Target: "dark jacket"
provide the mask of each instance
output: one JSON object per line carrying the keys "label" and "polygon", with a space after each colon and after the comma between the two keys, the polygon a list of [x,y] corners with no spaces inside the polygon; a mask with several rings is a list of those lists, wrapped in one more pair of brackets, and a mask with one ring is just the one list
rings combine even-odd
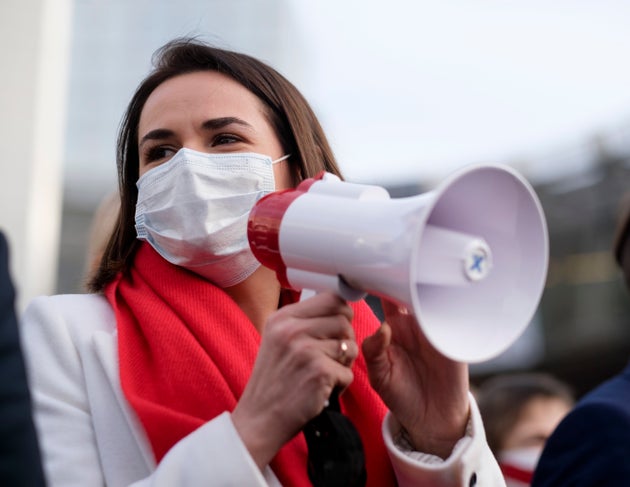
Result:
{"label": "dark jacket", "polygon": [[587,394],[561,422],[547,442],[534,476],[532,487],[595,486],[600,487],[630,485],[630,364],[625,370]]}
{"label": "dark jacket", "polygon": [[32,417],[31,404],[24,363],[21,351],[15,307],[15,293],[10,276],[7,242],[4,235],[0,232],[0,486],[44,486],[44,480],[36,434]]}

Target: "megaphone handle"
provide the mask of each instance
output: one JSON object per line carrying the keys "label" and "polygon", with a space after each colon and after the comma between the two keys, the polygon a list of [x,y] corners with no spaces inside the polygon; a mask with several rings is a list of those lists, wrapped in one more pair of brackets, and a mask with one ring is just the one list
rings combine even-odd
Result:
{"label": "megaphone handle", "polygon": [[319,273],[290,268],[287,268],[286,274],[289,281],[296,289],[301,289],[312,293],[324,290],[331,290],[347,301],[356,301],[365,297],[366,293],[350,286],[341,275],[331,275],[324,273]]}

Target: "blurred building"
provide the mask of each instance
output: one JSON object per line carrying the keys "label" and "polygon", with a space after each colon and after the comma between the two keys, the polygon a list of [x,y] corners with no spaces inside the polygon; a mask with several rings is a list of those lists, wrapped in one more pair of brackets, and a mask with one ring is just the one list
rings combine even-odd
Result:
{"label": "blurred building", "polygon": [[595,138],[580,145],[546,155],[545,163],[552,164],[558,159],[589,155],[591,162],[586,169],[534,185],[543,207],[548,225],[550,244],[550,256],[548,278],[537,314],[524,336],[501,356],[491,362],[470,368],[475,380],[481,381],[489,375],[506,370],[533,369],[548,371],[565,380],[574,387],[579,396],[623,368],[630,358],[630,293],[626,288],[611,251],[620,202],[623,196],[630,191],[630,125],[620,128],[627,138],[621,151],[607,137]]}
{"label": "blurred building", "polygon": [[[621,198],[630,191],[630,155],[612,152],[600,139],[590,142],[597,161],[590,171],[537,187],[547,217],[550,237],[550,264],[547,284],[540,307],[545,339],[545,359],[539,366],[554,372],[574,385],[580,394],[621,369],[630,358],[630,292],[626,289],[621,273],[616,264],[611,250]],[[627,133],[630,141],[630,129]]]}
{"label": "blurred building", "polygon": [[115,187],[116,181],[115,155],[117,131],[128,102],[139,83],[150,70],[153,52],[171,39],[183,36],[197,36],[218,46],[245,52],[269,61],[273,65],[282,68],[290,65],[298,74],[304,62],[298,53],[301,43],[298,32],[294,30],[286,0],[274,0],[263,2],[247,0],[180,0],[176,2],[160,0],[75,0],[72,30],[72,44],[68,104],[68,114],[64,168],[64,199],[74,206],[84,205],[94,207],[102,197]]}

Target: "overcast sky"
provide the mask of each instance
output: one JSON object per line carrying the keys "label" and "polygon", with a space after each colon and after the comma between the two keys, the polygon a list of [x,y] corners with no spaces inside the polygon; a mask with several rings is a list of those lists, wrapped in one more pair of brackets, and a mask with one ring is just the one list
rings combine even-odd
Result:
{"label": "overcast sky", "polygon": [[[298,17],[304,26],[313,65],[313,81],[308,87],[347,176],[358,179],[395,181],[418,177],[439,177],[462,164],[478,162],[504,162],[566,149],[600,131],[607,132],[630,123],[630,2],[616,0],[533,0],[521,1],[487,0],[408,1],[392,0],[381,2],[321,0],[317,2],[296,2]],[[554,165],[580,165],[579,156],[557,159]],[[550,162],[527,165],[535,178]]]}
{"label": "overcast sky", "polygon": [[591,159],[579,148],[598,132],[618,132],[623,145],[630,139],[630,2],[623,0],[398,0],[376,1],[358,0],[278,1],[239,0],[226,4],[218,1],[184,0],[173,2],[164,0],[108,1],[77,0],[69,119],[67,143],[66,189],[94,193],[90,180],[112,186],[115,175],[113,163],[115,134],[122,112],[140,78],[147,72],[150,53],[171,37],[196,30],[209,31],[225,46],[246,50],[274,64],[305,93],[319,115],[347,178],[361,182],[395,184],[436,181],[462,165],[480,162],[506,162],[519,167],[530,179],[580,170]]}

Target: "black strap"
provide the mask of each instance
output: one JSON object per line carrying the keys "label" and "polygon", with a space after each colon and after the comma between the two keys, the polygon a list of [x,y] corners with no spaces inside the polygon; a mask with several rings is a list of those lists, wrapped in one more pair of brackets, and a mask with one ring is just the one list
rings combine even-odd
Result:
{"label": "black strap", "polygon": [[336,388],[331,395],[329,403],[319,415],[307,423],[303,429],[308,448],[308,475],[314,487],[365,487],[367,476],[363,446],[358,432],[348,417],[341,413],[339,402],[339,392]]}

